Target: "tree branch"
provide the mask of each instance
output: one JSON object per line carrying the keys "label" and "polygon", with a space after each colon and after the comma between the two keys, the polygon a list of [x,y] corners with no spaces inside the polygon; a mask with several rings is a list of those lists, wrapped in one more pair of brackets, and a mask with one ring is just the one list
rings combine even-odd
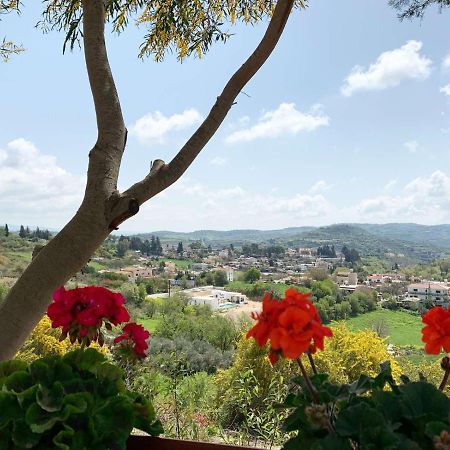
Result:
{"label": "tree branch", "polygon": [[279,0],[275,8],[266,32],[256,49],[240,68],[233,75],[228,82],[204,121],[169,164],[161,164],[141,181],[135,184],[122,194],[122,198],[136,198],[140,205],[168,187],[181,177],[218,129],[227,115],[237,96],[248,82],[261,67],[271,54],[279,40],[294,4],[294,0]]}
{"label": "tree branch", "polygon": [[108,60],[104,36],[105,20],[105,8],[103,0],[83,0],[83,25],[85,60],[95,107],[98,131],[97,143],[89,154],[90,158],[86,194],[100,191],[104,194],[111,195],[116,188],[120,164],[126,141],[126,129],[122,114],[120,103]]}

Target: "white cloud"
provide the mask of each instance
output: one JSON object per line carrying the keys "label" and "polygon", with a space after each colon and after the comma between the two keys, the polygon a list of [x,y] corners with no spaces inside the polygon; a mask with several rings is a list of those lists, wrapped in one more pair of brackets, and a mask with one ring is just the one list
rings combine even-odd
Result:
{"label": "white cloud", "polygon": [[81,177],[74,176],[58,165],[55,157],[44,154],[38,150],[32,142],[19,138],[8,143],[4,149],[0,149],[0,210],[4,218],[11,223],[17,223],[40,224],[48,226],[59,226],[65,222],[80,203],[84,192],[84,183]]}
{"label": "white cloud", "polygon": [[405,186],[399,194],[390,196],[385,195],[361,201],[357,208],[360,214],[368,220],[374,219],[385,221],[411,221],[419,223],[441,223],[450,221],[450,177],[442,171],[437,170],[428,176],[417,177]]}
{"label": "white cloud", "polygon": [[446,84],[448,85],[443,86],[440,88],[440,92],[445,94],[446,96],[450,96],[450,84]]}
{"label": "white cloud", "polygon": [[226,138],[226,142],[230,143],[241,142],[246,142],[262,138],[272,138],[284,135],[295,135],[301,132],[310,132],[320,127],[329,125],[329,117],[325,115],[316,105],[307,113],[302,112],[297,110],[294,103],[281,103],[279,107],[275,110],[264,113],[257,123],[251,127],[239,130],[232,133]]}
{"label": "white cloud", "polygon": [[332,185],[328,184],[325,180],[319,180],[309,189],[309,193],[314,194],[321,193],[326,191],[332,188]]}
{"label": "white cloud", "polygon": [[161,113],[160,111],[152,112],[140,118],[133,124],[128,127],[131,135],[136,137],[140,143],[144,144],[159,143],[164,143],[170,133],[188,129],[201,122],[202,118],[201,114],[195,109],[191,108],[186,110],[179,114],[174,114],[168,117]]}
{"label": "white cloud", "polygon": [[368,69],[360,66],[354,67],[352,71],[347,77],[344,84],[341,89],[341,93],[345,96],[350,96],[357,91],[380,90],[399,85],[402,81],[410,79],[423,80],[427,78],[431,72],[432,61],[419,53],[422,47],[422,42],[411,40],[400,48],[384,52],[380,54],[375,63],[371,64]]}
{"label": "white cloud", "polygon": [[444,59],[442,63],[442,68],[445,69],[450,69],[450,54],[448,54]]}
{"label": "white cloud", "polygon": [[411,140],[413,141],[408,141],[403,144],[406,149],[411,153],[416,153],[419,147],[419,143],[415,140]]}
{"label": "white cloud", "polygon": [[217,156],[217,157],[214,158],[210,160],[210,164],[216,166],[224,166],[227,162],[227,160],[225,158]]}
{"label": "white cloud", "polygon": [[389,191],[393,189],[398,183],[398,179],[393,179],[389,181],[388,181],[383,188],[384,191]]}

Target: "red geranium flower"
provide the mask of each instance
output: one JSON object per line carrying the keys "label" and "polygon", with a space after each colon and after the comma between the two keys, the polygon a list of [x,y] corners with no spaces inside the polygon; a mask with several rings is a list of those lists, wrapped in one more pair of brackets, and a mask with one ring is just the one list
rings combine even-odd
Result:
{"label": "red geranium flower", "polygon": [[86,338],[87,345],[91,341],[96,341],[99,335],[99,331],[104,321],[108,324],[112,324],[116,325],[120,323],[127,322],[130,318],[128,313],[124,306],[125,299],[121,294],[115,293],[103,287],[89,286],[84,288],[78,288],[70,290],[66,290],[62,287],[55,291],[53,295],[54,302],[48,306],[47,314],[52,321],[52,328],[62,327],[62,336],[70,335],[73,341],[76,339],[80,340]]}
{"label": "red geranium flower", "polygon": [[422,316],[422,321],[425,325],[422,330],[422,340],[425,344],[425,351],[430,354],[439,354],[442,347],[445,352],[450,352],[450,309],[445,309],[440,306],[433,308]]}
{"label": "red geranium flower", "polygon": [[266,294],[263,300],[263,309],[261,313],[253,314],[253,318],[258,321],[255,325],[247,334],[247,338],[254,337],[261,348],[270,340],[270,349],[269,358],[273,365],[280,355],[290,359],[296,359],[305,352],[314,353],[318,348],[324,350],[324,338],[333,336],[330,328],[323,326],[316,309],[310,300],[310,293],[300,293],[293,289],[288,289],[285,293],[285,298],[280,300],[274,299],[270,294]]}
{"label": "red geranium flower", "polygon": [[123,334],[119,336],[114,339],[114,343],[119,343],[125,340],[125,344],[129,345],[137,356],[144,358],[146,357],[145,351],[148,347],[147,340],[150,336],[150,333],[141,325],[131,322],[133,323],[129,323],[123,327]]}

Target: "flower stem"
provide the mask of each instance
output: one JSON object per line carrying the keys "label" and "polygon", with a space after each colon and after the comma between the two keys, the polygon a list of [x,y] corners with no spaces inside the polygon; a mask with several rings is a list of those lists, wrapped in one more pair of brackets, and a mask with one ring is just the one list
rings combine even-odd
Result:
{"label": "flower stem", "polygon": [[314,360],[311,354],[311,353],[308,352],[307,354],[309,362],[311,366],[312,370],[315,375],[319,374],[318,373]]}
{"label": "flower stem", "polygon": [[311,382],[311,381],[305,369],[300,357],[298,359],[297,357],[297,362],[301,371],[303,377],[305,381],[305,383],[311,395],[314,402],[318,404],[318,400],[317,393]]}
{"label": "flower stem", "polygon": [[440,385],[439,388],[440,391],[443,391],[447,384],[449,379],[450,373],[450,361],[449,357],[444,357],[441,362],[441,367],[444,371],[444,375]]}

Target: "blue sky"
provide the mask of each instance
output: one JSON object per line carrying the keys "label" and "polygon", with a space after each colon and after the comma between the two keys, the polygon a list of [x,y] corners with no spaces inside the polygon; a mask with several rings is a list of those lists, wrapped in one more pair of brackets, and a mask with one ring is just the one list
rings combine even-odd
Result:
{"label": "blue sky", "polygon": [[[295,11],[274,54],[247,87],[214,138],[179,182],[146,204],[137,216],[121,226],[128,231],[259,228],[263,229],[348,222],[414,222],[426,224],[450,223],[450,40],[449,15],[431,9],[423,21],[399,22],[395,11],[381,0],[331,2],[323,0],[311,0],[308,10]],[[40,17],[39,2],[24,6],[21,17],[7,16],[0,23],[0,35],[22,42],[27,51],[0,66],[1,93],[0,150],[0,222],[35,225],[59,228],[74,214],[82,196],[88,153],[96,138],[94,113],[81,50],[62,55],[63,36],[57,32],[44,35],[34,26]],[[137,58],[138,48],[145,31],[132,26],[122,36],[107,35],[110,58],[130,135],[123,162],[119,186],[122,190],[145,175],[152,159],[170,160],[207,112],[226,81],[259,41],[266,24],[236,28],[236,34],[226,45],[216,44],[202,60],[192,58],[180,64],[172,54],[162,63]]]}

